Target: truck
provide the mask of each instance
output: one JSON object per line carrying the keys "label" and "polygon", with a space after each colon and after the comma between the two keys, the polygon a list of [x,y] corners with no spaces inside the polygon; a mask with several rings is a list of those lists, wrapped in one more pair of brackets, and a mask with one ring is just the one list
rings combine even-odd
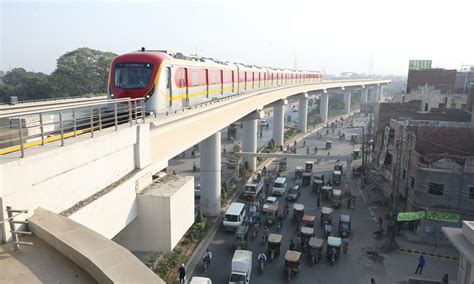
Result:
{"label": "truck", "polygon": [[264,180],[263,177],[260,172],[256,172],[250,177],[245,185],[243,196],[244,194],[244,197],[257,197],[260,193],[263,188],[264,184]]}
{"label": "truck", "polygon": [[241,283],[248,284],[250,281],[252,266],[252,252],[245,250],[236,250],[232,259],[231,268],[231,273],[229,279],[229,284],[234,284]]}

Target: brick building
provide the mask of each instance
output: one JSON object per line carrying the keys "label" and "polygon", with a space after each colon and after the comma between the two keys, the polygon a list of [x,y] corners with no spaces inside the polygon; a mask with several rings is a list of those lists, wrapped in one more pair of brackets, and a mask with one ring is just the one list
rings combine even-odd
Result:
{"label": "brick building", "polygon": [[417,90],[418,88],[427,84],[434,87],[434,89],[440,90],[442,94],[451,94],[455,93],[456,77],[456,70],[438,69],[424,69],[422,70],[409,70],[408,74],[407,85],[407,93],[411,93],[413,90]]}
{"label": "brick building", "polygon": [[390,134],[387,141],[383,145],[382,150],[384,154],[380,163],[382,171],[390,186],[385,187],[384,195],[389,199],[393,197],[393,188],[399,188],[398,197],[401,211],[415,212],[420,211],[435,211],[444,214],[459,214],[458,221],[449,223],[423,218],[416,223],[418,238],[437,243],[448,243],[441,230],[441,226],[458,227],[461,219],[474,217],[474,149],[473,145],[474,137],[474,129],[470,122],[441,121],[431,120],[396,120],[392,119],[387,129]]}

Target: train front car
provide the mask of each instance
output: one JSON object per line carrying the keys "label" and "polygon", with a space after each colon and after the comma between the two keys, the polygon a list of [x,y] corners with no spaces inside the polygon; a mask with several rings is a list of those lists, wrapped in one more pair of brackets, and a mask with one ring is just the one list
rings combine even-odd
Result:
{"label": "train front car", "polygon": [[118,56],[112,62],[109,79],[108,94],[108,100],[128,98],[145,98],[146,112],[155,112],[166,109],[167,105],[167,98],[166,89],[169,85],[166,78],[166,72],[162,72],[164,64],[165,66],[169,58],[166,54],[158,52],[143,52],[138,51]]}

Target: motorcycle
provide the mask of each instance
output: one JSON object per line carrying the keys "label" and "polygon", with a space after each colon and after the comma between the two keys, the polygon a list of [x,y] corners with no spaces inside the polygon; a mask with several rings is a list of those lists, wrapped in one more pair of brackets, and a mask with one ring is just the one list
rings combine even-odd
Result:
{"label": "motorcycle", "polygon": [[384,230],[381,228],[380,230],[376,231],[373,233],[375,238],[375,239],[379,240],[383,238]]}
{"label": "motorcycle", "polygon": [[206,272],[209,265],[210,265],[210,261],[209,257],[205,257],[203,260],[203,266],[204,272]]}
{"label": "motorcycle", "polygon": [[265,266],[264,261],[265,260],[259,260],[259,267],[260,273],[262,273],[263,275],[264,269],[264,264]]}
{"label": "motorcycle", "polygon": [[252,240],[256,239],[257,235],[258,237],[259,230],[257,226],[256,228],[254,228],[252,236]]}
{"label": "motorcycle", "polygon": [[261,246],[264,246],[266,244],[267,238],[266,234],[265,233],[262,237],[261,244]]}
{"label": "motorcycle", "polygon": [[343,247],[343,253],[346,254],[348,250],[348,243],[347,239],[343,239],[342,243]]}
{"label": "motorcycle", "polygon": [[331,253],[329,257],[329,261],[332,266],[335,262],[336,255],[335,253]]}
{"label": "motorcycle", "polygon": [[282,224],[279,220],[277,223],[277,232],[280,232],[281,226],[282,228]]}

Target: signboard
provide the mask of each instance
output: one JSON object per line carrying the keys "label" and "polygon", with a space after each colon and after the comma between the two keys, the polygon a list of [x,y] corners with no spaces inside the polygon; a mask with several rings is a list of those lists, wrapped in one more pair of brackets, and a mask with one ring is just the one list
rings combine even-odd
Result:
{"label": "signboard", "polygon": [[448,222],[453,223],[459,223],[460,215],[457,213],[442,212],[438,211],[427,210],[426,213],[426,218],[429,219],[440,221]]}
{"label": "signboard", "polygon": [[397,221],[410,221],[419,220],[425,217],[425,211],[418,211],[416,212],[402,212],[398,213],[397,217]]}
{"label": "signboard", "polygon": [[398,213],[397,217],[397,221],[410,221],[419,220],[423,218],[425,218],[433,220],[454,223],[459,223],[460,215],[457,213],[442,212],[438,211],[428,210],[427,211],[407,212],[402,212]]}
{"label": "signboard", "polygon": [[382,147],[380,152],[380,156],[379,161],[380,166],[382,166],[384,163],[386,155],[386,149],[388,148],[388,144],[390,131],[390,127],[386,126],[384,130],[383,140]]}
{"label": "signboard", "polygon": [[409,60],[409,70],[416,70],[431,69],[432,61],[433,60]]}

